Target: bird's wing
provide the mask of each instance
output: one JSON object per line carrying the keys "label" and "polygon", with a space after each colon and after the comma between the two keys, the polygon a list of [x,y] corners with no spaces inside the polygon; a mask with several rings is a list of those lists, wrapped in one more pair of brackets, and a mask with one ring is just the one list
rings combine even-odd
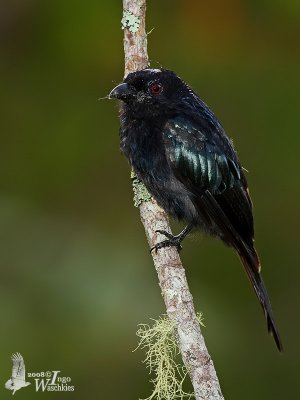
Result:
{"label": "bird's wing", "polygon": [[[210,218],[218,225],[227,225],[228,231],[228,221],[235,232],[248,244],[252,244],[253,232],[252,204],[247,189],[247,185],[245,177],[231,143],[223,132],[210,132],[206,129],[202,128],[195,122],[181,116],[169,120],[163,130],[163,137],[167,158],[176,176],[194,196],[196,200],[210,212]],[[207,207],[210,203],[211,207]]]}
{"label": "bird's wing", "polygon": [[260,274],[260,264],[258,256],[253,245],[253,228],[252,205],[248,192],[247,184],[244,174],[230,142],[219,124],[214,128],[204,124],[204,128],[195,122],[185,117],[178,117],[168,121],[163,130],[163,137],[167,159],[175,175],[193,196],[195,205],[198,209],[200,215],[205,217],[206,221],[216,225],[221,234],[221,238],[236,250],[244,266],[249,279],[263,309],[269,330],[273,335],[279,350],[282,350],[281,340],[273,316],[271,306],[266,289]]}
{"label": "bird's wing", "polygon": [[12,378],[16,379],[20,379],[25,381],[25,366],[23,358],[21,354],[19,353],[14,353],[13,355],[12,353],[11,359],[13,363],[12,372]]}

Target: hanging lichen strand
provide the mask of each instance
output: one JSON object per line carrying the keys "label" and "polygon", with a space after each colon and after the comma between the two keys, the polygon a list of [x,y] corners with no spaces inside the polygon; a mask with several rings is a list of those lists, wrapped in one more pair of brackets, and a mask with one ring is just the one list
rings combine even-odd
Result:
{"label": "hanging lichen strand", "polygon": [[[152,393],[146,400],[150,400],[154,399],[161,400],[168,400],[189,398],[194,397],[193,393],[184,392],[183,385],[188,372],[179,356],[180,352],[175,335],[175,321],[170,320],[167,315],[164,315],[157,320],[153,320],[154,322],[152,326],[145,324],[140,324],[137,333],[139,339],[139,343],[137,349],[144,349],[146,354],[144,362],[149,370],[149,372],[153,378],[151,381],[153,384],[153,389]],[[198,322],[202,324],[201,319],[201,314],[197,315]]]}

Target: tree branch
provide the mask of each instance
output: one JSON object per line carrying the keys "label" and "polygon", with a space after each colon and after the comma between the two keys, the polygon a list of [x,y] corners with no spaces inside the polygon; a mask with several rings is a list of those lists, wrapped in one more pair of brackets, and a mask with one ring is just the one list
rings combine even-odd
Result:
{"label": "tree branch", "polygon": [[[196,400],[224,400],[212,360],[207,350],[196,316],[192,296],[189,290],[184,269],[177,251],[174,247],[160,249],[157,253],[152,252],[153,260],[158,276],[160,286],[169,318],[175,322],[176,334],[183,361],[189,373],[193,386]],[[147,36],[145,29],[145,22],[146,0],[123,0],[123,16],[122,23],[124,31],[125,74],[148,67]],[[167,215],[157,204],[155,200],[151,198],[146,189],[134,176],[133,182],[135,197],[135,204],[139,207],[141,219],[144,226],[150,248],[154,246],[157,242],[165,238],[155,232],[159,230],[171,231]]]}

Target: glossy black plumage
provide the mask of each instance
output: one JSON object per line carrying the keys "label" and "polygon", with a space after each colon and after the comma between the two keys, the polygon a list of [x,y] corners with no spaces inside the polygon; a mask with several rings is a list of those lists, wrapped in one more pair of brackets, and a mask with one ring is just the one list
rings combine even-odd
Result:
{"label": "glossy black plumage", "polygon": [[128,75],[123,84],[116,87],[109,95],[123,101],[120,118],[121,122],[120,137],[122,150],[138,176],[161,206],[175,218],[186,221],[189,225],[215,236],[236,250],[243,264],[264,312],[269,330],[273,335],[279,351],[282,347],[272,313],[270,302],[260,272],[260,262],[253,244],[254,236],[252,206],[244,173],[231,142],[213,113],[188,85],[183,82],[175,73],[167,70],[147,69]]}

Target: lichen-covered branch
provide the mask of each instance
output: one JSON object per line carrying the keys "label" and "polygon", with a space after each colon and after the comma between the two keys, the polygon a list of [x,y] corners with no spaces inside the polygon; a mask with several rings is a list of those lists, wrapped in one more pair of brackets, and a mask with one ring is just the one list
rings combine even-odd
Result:
{"label": "lichen-covered branch", "polygon": [[[149,63],[147,49],[147,35],[145,29],[145,22],[146,0],[123,0],[123,10],[122,27],[124,30],[124,44],[125,66],[125,76],[129,73],[134,71],[143,69],[147,67]],[[138,25],[138,31],[136,29]]]}
{"label": "lichen-covered branch", "polygon": [[[224,400],[214,366],[205,344],[196,315],[191,294],[189,290],[184,269],[177,251],[174,247],[160,249],[157,253],[152,252],[153,260],[157,273],[168,316],[174,323],[179,348],[185,365],[189,373],[193,385],[195,398],[199,400]],[[123,0],[123,14],[122,25],[124,32],[125,75],[136,70],[145,69],[148,65],[147,42],[147,35],[145,29],[145,22],[146,0]],[[133,182],[135,197],[135,204],[139,207],[141,219],[144,226],[150,249],[158,242],[164,238],[155,231],[160,230],[171,231],[167,215],[157,204],[137,178],[133,177]]]}

